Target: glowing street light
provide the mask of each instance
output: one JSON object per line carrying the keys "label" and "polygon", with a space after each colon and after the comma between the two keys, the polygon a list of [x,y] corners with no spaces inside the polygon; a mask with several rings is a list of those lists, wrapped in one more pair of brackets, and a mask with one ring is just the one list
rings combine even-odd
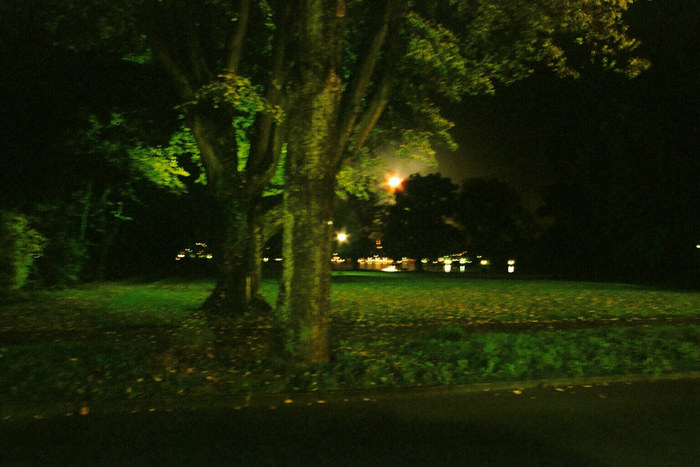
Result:
{"label": "glowing street light", "polygon": [[402,185],[403,179],[397,176],[393,176],[389,178],[388,183],[389,187],[393,189],[395,189]]}
{"label": "glowing street light", "polygon": [[348,239],[348,234],[345,232],[338,232],[336,235],[336,239],[339,243],[343,243],[347,241]]}
{"label": "glowing street light", "polygon": [[404,183],[404,179],[398,173],[393,173],[386,176],[385,185],[390,191],[394,192],[400,189]]}

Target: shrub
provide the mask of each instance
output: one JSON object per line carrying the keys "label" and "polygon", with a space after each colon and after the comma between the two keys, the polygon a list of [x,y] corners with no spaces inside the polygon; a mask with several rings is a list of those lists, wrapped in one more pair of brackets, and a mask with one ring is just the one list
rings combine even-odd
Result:
{"label": "shrub", "polygon": [[34,260],[40,256],[46,243],[46,239],[31,227],[28,218],[21,213],[0,211],[0,245],[4,246],[0,252],[0,288],[4,293],[20,289],[26,285],[33,268]]}

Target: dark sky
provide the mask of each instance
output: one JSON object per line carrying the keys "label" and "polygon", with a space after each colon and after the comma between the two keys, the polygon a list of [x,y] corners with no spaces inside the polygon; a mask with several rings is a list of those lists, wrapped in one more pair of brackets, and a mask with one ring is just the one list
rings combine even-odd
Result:
{"label": "dark sky", "polygon": [[[652,61],[652,68],[632,81],[618,75],[594,73],[586,73],[578,80],[554,78],[549,72],[541,72],[508,88],[502,88],[492,97],[469,98],[450,111],[456,122],[455,135],[460,147],[456,153],[440,153],[438,171],[456,181],[466,177],[483,176],[496,177],[516,187],[530,200],[539,200],[543,188],[561,176],[562,166],[575,157],[581,146],[592,144],[605,125],[616,125],[621,138],[633,140],[655,140],[645,151],[674,153],[693,170],[684,172],[688,176],[697,176],[698,125],[700,102],[698,87],[700,72],[700,3],[696,0],[657,0],[653,2],[641,1],[634,4],[630,12],[631,34],[643,41],[638,53]],[[641,150],[637,158],[656,157]],[[621,112],[625,115],[621,122],[613,117]]]}

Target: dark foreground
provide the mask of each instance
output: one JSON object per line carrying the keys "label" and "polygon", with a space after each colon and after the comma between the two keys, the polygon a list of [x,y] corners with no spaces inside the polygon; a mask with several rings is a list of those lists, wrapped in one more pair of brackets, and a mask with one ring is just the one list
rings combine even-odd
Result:
{"label": "dark foreground", "polygon": [[337,395],[320,402],[307,396],[286,404],[281,397],[273,408],[266,402],[259,407],[179,411],[175,406],[172,412],[159,411],[119,414],[94,414],[0,422],[0,460],[3,465],[54,465],[58,464],[125,465],[615,465],[696,465],[700,455],[700,379],[672,381],[596,384],[525,389],[493,389],[486,391],[443,390],[378,392],[361,395]]}

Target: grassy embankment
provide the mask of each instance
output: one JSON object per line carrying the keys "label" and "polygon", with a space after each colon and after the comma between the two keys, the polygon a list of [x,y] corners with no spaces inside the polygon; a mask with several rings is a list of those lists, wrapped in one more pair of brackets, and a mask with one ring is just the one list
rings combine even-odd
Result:
{"label": "grassy embankment", "polygon": [[[37,293],[0,307],[0,405],[43,402],[113,400],[220,395],[244,392],[388,387],[639,373],[655,374],[700,369],[700,292],[658,290],[627,285],[568,282],[463,279],[453,277],[346,273],[334,277],[331,339],[334,350],[334,362],[287,380],[270,353],[270,326],[267,317],[253,316],[215,320],[211,332],[195,311],[213,287],[211,282],[164,281],[148,284],[114,283],[88,285],[77,289]],[[268,281],[264,291],[269,301],[274,302],[276,283]]]}

